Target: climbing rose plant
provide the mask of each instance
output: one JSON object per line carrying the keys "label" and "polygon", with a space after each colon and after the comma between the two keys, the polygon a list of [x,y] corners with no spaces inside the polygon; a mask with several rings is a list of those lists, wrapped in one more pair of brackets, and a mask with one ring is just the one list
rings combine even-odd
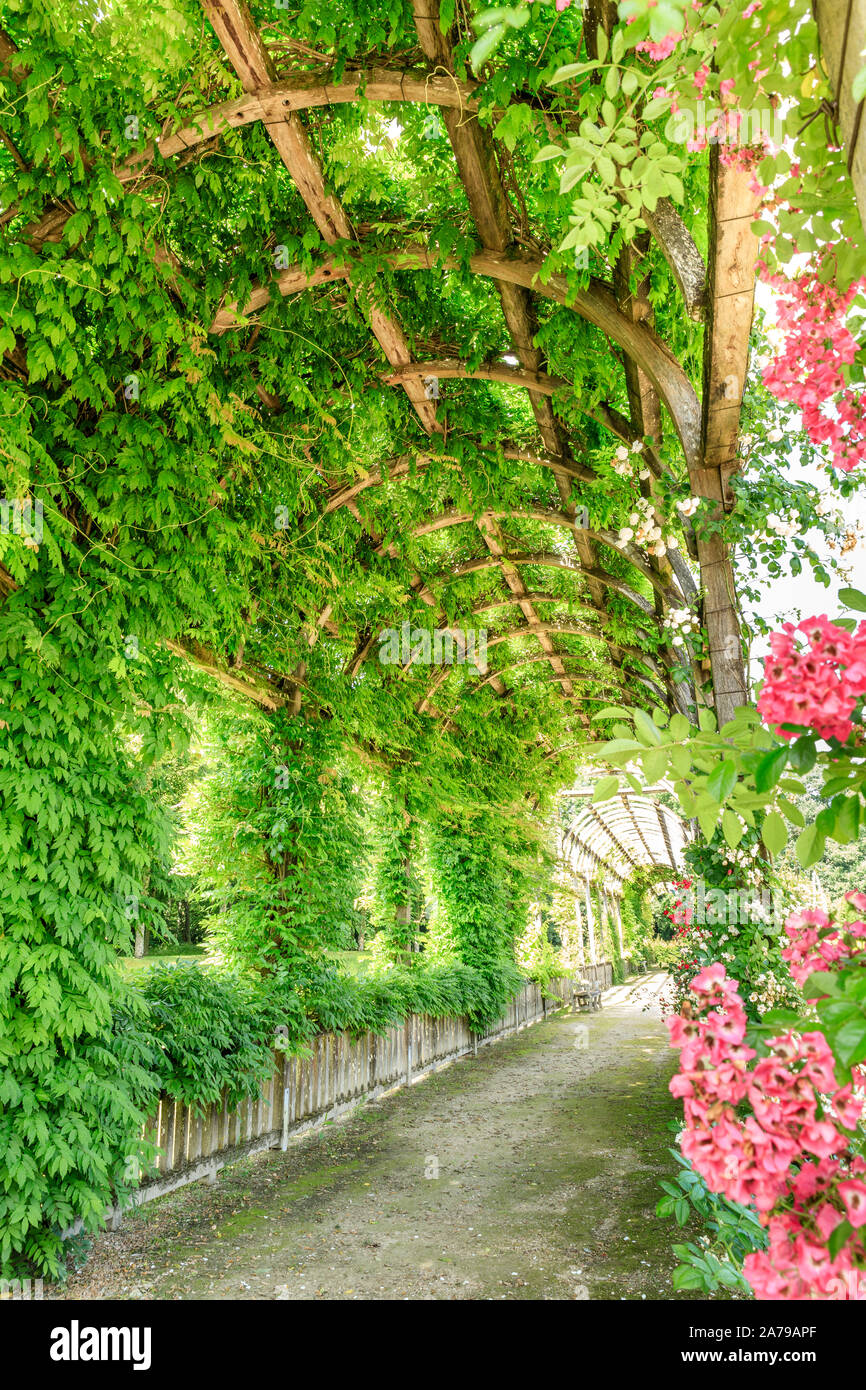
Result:
{"label": "climbing rose plant", "polygon": [[[821,615],[796,624],[785,623],[781,632],[773,633],[770,639],[771,655],[765,662],[765,678],[757,704],[765,723],[786,739],[795,738],[795,732],[784,725],[809,726],[823,739],[835,738],[844,744],[853,732],[852,717],[860,697],[866,693],[866,622],[861,622],[853,634]],[[797,639],[798,632],[805,634],[808,644],[804,647]]]}
{"label": "climbing rose plant", "polygon": [[[858,1150],[857,1128],[862,1116],[866,1050],[866,1020],[857,996],[863,992],[865,921],[834,922],[817,910],[793,914],[785,924],[789,945],[783,953],[794,980],[815,1000],[821,1031],[791,1015],[769,1015],[764,1032],[783,1018],[797,1023],[761,1042],[761,1028],[750,1034],[743,998],[721,962],[699,971],[680,1013],[667,1020],[672,1046],[680,1049],[680,1068],[669,1089],[684,1102],[683,1154],[711,1190],[741,1205],[754,1207],[769,1235],[768,1249],[747,1255],[743,1271],[756,1296],[769,1300],[831,1299],[857,1296],[858,1282],[866,1270],[866,1161]],[[866,909],[866,894],[847,895],[856,911]]]}
{"label": "climbing rose plant", "polygon": [[841,293],[833,283],[822,283],[820,266],[816,264],[793,278],[768,273],[763,278],[775,292],[776,323],[782,337],[781,348],[763,371],[763,381],[772,394],[799,407],[807,436],[815,445],[827,448],[831,465],[847,473],[866,460],[866,407],[861,384],[850,384],[845,371],[853,365],[861,346],[845,320],[849,310],[866,285],[866,279],[857,280]]}

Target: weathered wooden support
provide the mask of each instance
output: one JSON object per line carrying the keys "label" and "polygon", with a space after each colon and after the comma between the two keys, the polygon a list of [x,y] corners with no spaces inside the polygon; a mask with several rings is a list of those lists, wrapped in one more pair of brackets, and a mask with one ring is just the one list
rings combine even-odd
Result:
{"label": "weathered wooden support", "polygon": [[[758,242],[751,228],[759,203],[750,172],[722,165],[717,146],[710,155],[710,236],[708,305],[704,347],[702,417],[700,458],[689,463],[692,492],[712,503],[712,514],[718,521],[734,504],[729,482],[737,467],[739,424],[747,372]],[[719,532],[696,540],[703,596],[703,618],[708,641],[715,711],[720,727],[748,697],[737,597],[729,548]]]}
{"label": "weathered wooden support", "polygon": [[866,48],[866,0],[811,0],[817,24],[822,54],[829,75],[838,121],[862,222],[866,230],[866,133],[864,129],[864,102],[855,100],[852,90],[853,80],[866,61],[863,55]]}

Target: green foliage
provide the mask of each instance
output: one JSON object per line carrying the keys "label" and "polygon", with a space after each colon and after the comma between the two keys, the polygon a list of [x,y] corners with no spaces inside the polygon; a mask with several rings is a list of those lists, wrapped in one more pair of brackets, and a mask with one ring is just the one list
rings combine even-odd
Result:
{"label": "green foliage", "polygon": [[498,822],[491,817],[473,818],[443,813],[431,823],[429,857],[439,905],[431,943],[433,953],[468,964],[488,979],[490,992],[486,1012],[471,1011],[473,1026],[482,1027],[500,1014],[519,977],[514,963],[516,943],[526,929],[528,908],[539,882],[542,846],[531,826],[504,818]]}
{"label": "green foliage", "polygon": [[701,1177],[691,1167],[678,1150],[671,1148],[671,1153],[679,1165],[675,1182],[665,1180],[660,1184],[666,1195],[657,1202],[656,1213],[661,1218],[673,1218],[681,1228],[696,1217],[706,1233],[699,1242],[689,1241],[675,1245],[673,1251],[681,1261],[671,1277],[676,1291],[698,1291],[711,1296],[724,1288],[749,1294],[751,1290],[741,1271],[746,1254],[767,1248],[767,1235],[756,1212],[710,1191]]}
{"label": "green foliage", "polygon": [[672,972],[679,963],[681,956],[681,948],[676,941],[655,937],[652,943],[652,956],[654,963],[663,969]]}
{"label": "green foliage", "polygon": [[383,948],[389,959],[410,965],[419,958],[413,948],[417,942],[419,918],[423,902],[423,893],[419,875],[420,839],[418,829],[408,810],[406,794],[393,779],[386,786],[377,800],[374,834],[374,851],[376,855],[375,900],[371,920],[380,931]]}
{"label": "green foliage", "polygon": [[625,953],[633,959],[638,958],[648,961],[656,958],[655,925],[647,901],[647,894],[644,884],[639,880],[626,882],[623,888],[623,894],[620,905]]}
{"label": "green foliage", "polygon": [[32,576],[7,602],[0,632],[0,798],[4,807],[0,851],[0,1068],[3,1074],[0,1125],[0,1258],[3,1270],[19,1270],[25,1262],[55,1274],[60,1269],[60,1231],[80,1217],[86,1230],[97,1229],[108,1201],[130,1187],[129,1159],[139,1152],[137,1129],[154,1093],[149,1054],[132,1032],[112,1033],[112,1017],[122,995],[113,960],[117,951],[130,953],[134,921],[146,899],[143,888],[151,862],[165,858],[168,828],[165,815],[149,795],[141,762],[130,750],[134,738],[144,750],[152,725],[138,701],[152,699],[165,677],[165,661],[137,673],[135,684],[111,670],[125,619],[124,601],[96,590],[84,606],[73,575]]}
{"label": "green foliage", "polygon": [[[604,762],[625,768],[626,782],[636,791],[670,776],[683,814],[697,819],[706,842],[718,833],[733,852],[750,832],[760,836],[763,848],[777,860],[788,845],[788,824],[797,828],[796,853],[801,867],[808,868],[822,857],[828,837],[844,845],[856,840],[866,788],[866,761],[861,760],[856,735],[844,746],[832,738],[819,750],[817,737],[810,729],[790,729],[799,736],[792,740],[776,736],[762,725],[756,708],[743,704],[730,722],[717,732],[714,715],[702,708],[698,728],[681,715],[655,710],[651,719],[645,711],[608,706],[593,717],[599,721],[621,720],[613,726],[614,738],[588,751]],[[825,775],[822,790],[823,805],[813,824],[806,825],[797,800],[806,790],[802,779],[819,762]],[[608,799],[620,785],[617,778],[604,779],[598,799]]]}
{"label": "green foliage", "polygon": [[[721,117],[725,139],[753,150],[762,184],[775,187],[775,223],[758,222],[755,230],[774,233],[768,253],[775,263],[788,263],[796,252],[807,253],[828,245],[837,249],[824,268],[844,288],[860,275],[864,238],[843,151],[828,139],[822,104],[834,99],[820,61],[817,28],[808,0],[795,0],[770,15],[740,5],[690,7],[686,0],[626,0],[618,6],[619,24],[609,36],[603,27],[577,29],[576,5],[557,16],[548,38],[557,33],[541,75],[547,111],[545,138],[534,158],[557,164],[560,193],[571,198],[570,229],[559,244],[559,252],[601,247],[615,236],[631,242],[663,197],[689,210],[689,170],[701,156],[695,152],[719,131],[707,130]],[[479,71],[495,52],[529,42],[550,16],[547,5],[524,4],[480,10],[475,19],[477,38],[470,56],[473,71]],[[651,57],[637,50],[648,41],[663,47]],[[727,117],[729,91],[735,94],[734,118]],[[561,134],[551,142],[557,116],[562,118]],[[772,73],[772,88],[762,84],[767,73]],[[774,135],[767,147],[761,133]],[[670,35],[678,42],[665,48]]]}
{"label": "green foliage", "polygon": [[[866,844],[859,833],[857,838],[843,844],[831,839],[826,840],[823,856],[813,872],[817,872],[821,889],[825,892],[830,905],[838,904],[843,895],[851,886],[866,883]],[[806,824],[813,824],[827,805],[827,800],[822,797],[822,771],[817,767],[803,778],[805,793],[794,798]],[[790,842],[780,861],[779,869],[794,878],[801,874],[794,844]]]}
{"label": "green foliage", "polygon": [[412,969],[393,965],[358,978],[345,975],[324,961],[309,961],[306,970],[255,980],[226,969],[171,965],[151,968],[115,1021],[115,1034],[136,1037],[142,1055],[149,1056],[154,1081],[168,1096],[199,1108],[221,1099],[229,1108],[260,1094],[260,1083],[273,1072],[275,1050],[302,1056],[310,1039],[319,1031],[383,1032],[402,1023],[411,1014],[425,1014],[435,1018],[470,1016],[481,1031],[480,1020],[493,1021],[504,1000],[516,992],[521,977],[515,968],[481,972],[458,962],[427,963],[422,961]]}
{"label": "green foliage", "polygon": [[354,906],[364,866],[360,795],[348,769],[339,732],[331,722],[296,719],[280,713],[269,718],[229,717],[211,719],[211,739],[195,795],[196,824],[187,837],[185,863],[208,883],[207,898],[216,911],[210,922],[211,937],[230,961],[265,974],[288,969],[307,953],[349,946],[354,939]]}
{"label": "green foliage", "polygon": [[[259,1082],[273,1070],[275,1012],[270,993],[229,970],[201,969],[194,965],[167,965],[150,968],[139,989],[146,1006],[146,1041],[157,1057],[154,1072],[159,1088],[174,1099],[202,1107],[225,1096],[225,1104],[232,1109],[247,1097],[259,1095]],[[292,1040],[297,1042],[315,1031],[305,1016],[298,996],[284,994],[280,1001],[280,1022],[292,1030]]]}
{"label": "green foliage", "polygon": [[560,978],[568,973],[568,968],[551,937],[551,928],[545,912],[539,910],[533,914],[525,932],[516,945],[516,963],[523,975],[539,984],[543,992],[549,996],[549,985],[553,979]]}

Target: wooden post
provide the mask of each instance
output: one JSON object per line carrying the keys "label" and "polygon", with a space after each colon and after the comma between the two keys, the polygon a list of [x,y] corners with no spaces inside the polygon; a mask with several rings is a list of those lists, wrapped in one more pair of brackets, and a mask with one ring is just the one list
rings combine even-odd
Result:
{"label": "wooden post", "polygon": [[866,45],[866,0],[813,0],[813,9],[817,21],[822,56],[826,64],[838,112],[838,122],[847,156],[848,169],[851,175],[862,222],[866,229],[866,134],[863,117],[863,103],[855,101],[852,92],[852,83],[863,62],[862,53]]}

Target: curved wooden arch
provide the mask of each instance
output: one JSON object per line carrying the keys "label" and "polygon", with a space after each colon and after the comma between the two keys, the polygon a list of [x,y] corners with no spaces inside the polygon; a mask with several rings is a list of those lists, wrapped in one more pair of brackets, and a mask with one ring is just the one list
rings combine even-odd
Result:
{"label": "curved wooden arch", "polygon": [[[629,694],[634,699],[634,690],[615,682],[602,682],[602,689],[591,692],[582,689],[580,693],[562,693],[562,698],[568,703],[579,704],[594,703],[605,704]],[[446,727],[453,727],[453,721],[463,699],[478,692],[481,686],[474,686],[470,690],[462,692],[460,701],[456,703],[443,715]],[[654,699],[663,698],[663,692],[653,682],[636,677],[648,690]],[[584,687],[593,681],[592,677],[582,678],[569,673],[568,678],[571,687]],[[515,695],[516,691],[514,687],[506,686],[505,690],[496,694],[499,702],[507,701]],[[540,679],[547,684],[563,679],[552,672],[545,672]],[[494,672],[498,680],[504,672],[512,668],[513,663]]]}
{"label": "curved wooden arch", "polygon": [[194,115],[182,128],[149,146],[122,166],[124,170],[134,163],[149,162],[158,152],[164,159],[188,150],[229,130],[262,121],[266,126],[283,120],[287,112],[348,104],[361,100],[380,103],[393,102],[453,108],[468,114],[476,114],[479,106],[473,95],[479,84],[460,80],[450,74],[422,69],[403,70],[376,67],[345,72],[338,83],[320,81],[310,74],[288,77],[240,97],[211,106]]}
{"label": "curved wooden arch", "polygon": [[[578,527],[575,519],[556,509],[539,508],[514,508],[506,510],[485,509],[484,515],[500,519],[535,520],[573,530],[580,529],[593,541],[600,542],[619,554],[637,569],[641,574],[664,599],[675,598],[682,603],[686,603],[681,593],[665,583],[662,577],[647,564],[637,547],[620,542],[616,534],[606,529],[596,530],[586,527]],[[442,514],[420,525],[410,533],[414,536],[421,536],[454,526],[477,523],[477,518],[470,513],[454,512]]]}
{"label": "curved wooden arch", "polygon": [[[601,630],[612,621],[610,615],[599,612],[590,605],[566,596],[527,590],[521,596],[505,590],[500,597],[488,598],[470,610],[470,616],[479,616],[484,612],[500,608],[517,607],[524,603],[553,602],[571,608],[577,607],[595,617]],[[514,630],[523,635],[552,635],[559,632],[567,636],[580,636],[592,641],[606,642],[605,633],[589,624],[577,623],[569,613],[569,617],[552,620],[549,624],[538,623],[528,627]],[[356,649],[346,666],[348,673],[353,677],[369,658],[378,639],[378,633],[370,633]],[[654,671],[659,671],[659,666],[654,657],[644,649],[619,642],[617,645],[623,659],[629,658],[644,663]],[[487,640],[488,647],[498,645],[508,637],[496,634]],[[495,568],[502,564],[494,556],[481,557],[488,562],[484,567]],[[457,577],[453,570],[431,577],[434,581]],[[405,676],[415,663],[411,662],[401,668],[401,676]],[[551,653],[543,653],[535,659],[548,662]],[[653,607],[647,603],[646,613],[651,617],[655,616]],[[653,686],[661,699],[665,698],[660,686]],[[564,660],[567,654],[556,653],[557,659]],[[644,627],[648,634],[656,635],[651,627]],[[456,629],[450,625],[443,630],[452,632]],[[437,681],[435,688],[442,682]]]}
{"label": "curved wooden arch", "polygon": [[[488,381],[524,389],[538,394],[550,396],[561,390],[574,393],[576,388],[564,378],[495,361],[484,363],[473,369],[456,359],[432,359],[413,362],[390,373],[383,374],[383,381],[390,385],[400,385],[410,377]],[[589,407],[582,405],[578,399],[575,403],[580,411],[604,427],[629,446],[642,438],[623,415],[614,408],[604,403]],[[642,456],[656,476],[660,476],[663,470],[653,449],[647,449]],[[597,475],[591,474],[591,480],[597,480]]]}
{"label": "curved wooden arch", "polygon": [[[483,687],[497,677],[503,676],[506,672],[527,666],[546,662],[546,655],[535,655],[506,663],[487,674],[472,687],[470,692]],[[627,683],[619,681],[609,674],[598,673],[570,677],[574,684],[582,684],[597,683],[627,694],[631,692]],[[661,688],[647,678],[634,671],[634,678],[661,695]],[[582,660],[580,656],[559,651],[558,656],[563,663]]]}
{"label": "curved wooden arch", "polygon": [[[546,659],[544,655],[535,655],[509,661],[486,674],[471,687],[471,691],[479,690],[488,684],[497,676],[502,676],[508,672],[535,664],[543,663]],[[588,674],[571,678],[575,684],[581,684],[590,683],[595,681],[607,684],[612,687],[621,688],[611,676]],[[564,663],[571,661],[579,661],[584,659],[577,655],[559,651],[560,660]]]}
{"label": "curved wooden arch", "polygon": [[[599,634],[582,624],[565,621],[557,623],[544,623],[512,629],[504,633],[495,634],[487,639],[487,651],[506,642],[529,638],[537,638],[543,633],[549,636],[577,636],[599,641]],[[426,712],[433,697],[450,673],[450,667],[442,667],[417,706],[420,712]],[[646,666],[652,673],[657,673],[658,667],[652,656],[639,648],[621,647],[620,650]],[[560,682],[571,678],[553,672],[554,679]],[[501,672],[497,671],[491,674],[498,679]],[[558,660],[563,660],[562,654],[558,653]],[[659,687],[659,693],[664,697]]]}
{"label": "curved wooden arch", "polygon": [[[475,275],[523,287],[574,311],[619,345],[646,374],[669,411],[690,468],[700,465],[701,407],[690,381],[668,348],[643,321],[632,321],[621,310],[610,286],[594,278],[587,289],[571,288],[564,276],[555,274],[542,281],[543,260],[526,255],[514,255],[484,250],[470,257],[466,267]],[[255,288],[241,311],[235,303],[223,307],[214,318],[210,331],[218,335],[240,325],[253,313],[270,303],[272,287],[285,296],[325,283],[347,278],[358,265],[348,252],[343,256],[331,255],[309,272],[297,266],[284,270],[271,281]],[[438,258],[421,247],[381,253],[381,260],[395,270],[447,271],[462,268],[453,257]],[[365,244],[356,243],[363,253]]]}
{"label": "curved wooden arch", "polygon": [[[331,495],[324,509],[325,515],[345,507],[366,489],[410,477],[415,472],[423,472],[430,464],[441,460],[459,466],[465,462],[454,455],[426,453],[420,450],[415,452],[392,456],[359,479],[341,487]],[[529,449],[522,449],[508,445],[502,451],[505,458],[537,465],[563,477],[585,482],[597,481],[596,475],[588,468],[579,464],[567,464],[557,459],[545,456]],[[495,451],[495,445],[491,443],[488,447],[491,453]]]}
{"label": "curved wooden arch", "polygon": [[[312,74],[301,74],[257,87],[241,96],[212,105],[194,114],[182,127],[151,142],[111,170],[121,184],[133,181],[149,168],[158,154],[164,160],[190,152],[228,132],[260,121],[266,126],[284,121],[287,114],[304,110],[342,105],[360,100],[420,104],[455,110],[460,116],[477,114],[478,104],[473,95],[479,84],[458,79],[440,66],[432,70],[399,70],[376,67],[345,72],[338,83],[322,82]],[[691,317],[702,318],[706,284],[706,268],[688,230],[669,199],[661,199],[654,213],[644,208],[642,216],[668,262]],[[24,235],[33,245],[58,240],[72,212],[56,207],[28,227]],[[16,214],[14,206],[0,214],[0,225],[9,221]]]}
{"label": "curved wooden arch", "polygon": [[[629,599],[645,613],[654,614],[653,605],[629,586],[625,581],[602,570],[586,571],[580,564],[554,552],[538,552],[507,556],[509,564],[520,566],[537,566],[547,568],[562,568],[579,575],[589,575]],[[459,578],[479,570],[500,567],[500,560],[492,556],[481,556],[459,563],[453,571],[431,577],[431,581]]]}
{"label": "curved wooden arch", "polygon": [[[553,594],[543,591],[526,591],[526,599],[534,604],[547,602],[564,605],[571,611],[581,610],[598,622],[601,630],[613,621],[610,615],[595,609],[592,605],[570,597]],[[499,608],[515,606],[520,602],[509,592],[501,597],[486,600],[470,610],[470,615],[474,617]],[[642,630],[655,636],[659,635],[650,627],[638,622],[638,625]],[[618,643],[621,653],[630,649]],[[603,633],[599,631],[596,636],[603,639]]]}
{"label": "curved wooden arch", "polygon": [[[422,104],[476,114],[479,105],[472,95],[479,84],[461,81],[452,75],[423,69],[397,70],[376,67],[344,73],[339,83],[322,82],[309,73],[260,86],[254,81],[254,90],[204,108],[187,119],[180,128],[148,144],[112,169],[112,176],[124,185],[142,176],[158,156],[165,160],[188,153],[232,130],[260,122],[266,127],[282,123],[290,112],[348,104],[360,100]],[[67,209],[54,208],[28,227],[23,235],[35,246],[59,239],[72,212]],[[5,222],[15,215],[15,208],[5,210],[0,222]]]}
{"label": "curved wooden arch", "polygon": [[[594,616],[602,626],[611,621],[609,615],[599,612],[590,604],[577,599],[541,591],[527,591],[526,598],[533,603],[548,602],[566,605],[572,609],[576,608],[585,610],[587,616]],[[514,604],[514,596],[508,591],[499,596],[488,598],[470,610],[470,616],[475,616]]]}
{"label": "curved wooden arch", "polygon": [[[573,636],[586,638],[595,641],[599,640],[599,634],[586,625],[567,619],[539,624],[537,628],[523,627],[512,629],[505,633],[499,633],[487,639],[487,649],[520,637],[533,636],[536,631],[542,631],[551,636]],[[641,648],[622,644],[619,649],[634,660],[644,664],[653,672],[658,672],[658,664],[652,655]]]}

